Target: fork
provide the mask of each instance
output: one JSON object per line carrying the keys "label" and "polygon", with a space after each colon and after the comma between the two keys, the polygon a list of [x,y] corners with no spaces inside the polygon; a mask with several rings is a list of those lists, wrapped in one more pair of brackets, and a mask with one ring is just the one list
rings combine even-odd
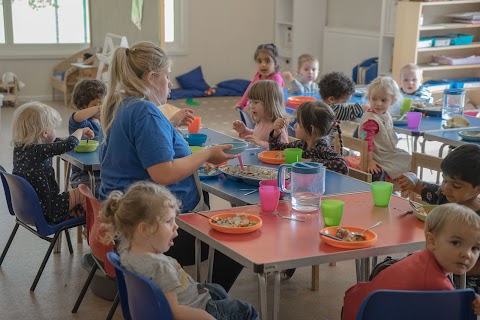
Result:
{"label": "fork", "polygon": [[276,211],[274,212],[273,213],[273,214],[278,216],[284,219],[295,221],[304,222],[306,222],[306,220],[304,219],[292,217],[284,216],[278,213],[280,212]]}
{"label": "fork", "polygon": [[354,235],[364,236],[363,235],[364,233],[369,230],[379,226],[383,224],[383,222],[381,221],[365,229],[361,232],[360,233],[356,232],[350,232]]}
{"label": "fork", "polygon": [[409,203],[413,209],[417,212],[421,211],[420,210],[418,206],[417,208],[417,204],[416,206],[413,201],[409,198],[409,200],[408,198]]}

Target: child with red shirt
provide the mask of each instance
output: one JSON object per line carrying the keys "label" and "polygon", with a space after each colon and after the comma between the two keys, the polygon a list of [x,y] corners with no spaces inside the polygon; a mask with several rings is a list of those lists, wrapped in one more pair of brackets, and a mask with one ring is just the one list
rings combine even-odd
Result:
{"label": "child with red shirt", "polygon": [[[427,216],[425,224],[426,249],[411,255],[385,269],[369,282],[360,282],[345,292],[342,320],[354,320],[362,302],[371,292],[382,289],[393,290],[416,290],[420,291],[437,290],[451,290],[455,289],[449,274],[450,273],[459,275],[465,273],[475,265],[480,253],[480,217],[472,209],[456,204],[446,204],[435,208]],[[480,297],[473,302],[474,313],[480,315]]]}

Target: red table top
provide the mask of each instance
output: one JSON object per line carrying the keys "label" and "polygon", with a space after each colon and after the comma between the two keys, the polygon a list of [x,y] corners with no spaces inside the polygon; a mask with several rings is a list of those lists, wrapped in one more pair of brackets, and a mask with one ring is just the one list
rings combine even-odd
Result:
{"label": "red table top", "polygon": [[280,268],[305,266],[329,262],[362,258],[378,255],[416,251],[424,248],[424,223],[411,214],[404,213],[411,208],[407,200],[398,197],[392,196],[389,207],[374,207],[371,192],[340,195],[323,198],[344,200],[345,204],[341,225],[350,226],[368,227],[381,220],[384,224],[372,230],[379,236],[374,245],[368,248],[352,250],[337,248],[322,242],[318,232],[324,227],[323,220],[320,210],[313,213],[299,213],[291,210],[290,202],[280,202],[278,210],[281,215],[294,216],[304,218],[307,222],[301,222],[289,220],[267,213],[262,213],[259,205],[233,208],[226,210],[213,211],[204,213],[210,216],[224,212],[234,212],[254,214],[259,215],[263,221],[262,227],[254,232],[246,234],[225,234],[212,229],[208,224],[208,219],[196,214],[183,214],[179,216],[177,222],[181,228],[247,267],[251,266],[258,272],[263,272],[263,268]]}

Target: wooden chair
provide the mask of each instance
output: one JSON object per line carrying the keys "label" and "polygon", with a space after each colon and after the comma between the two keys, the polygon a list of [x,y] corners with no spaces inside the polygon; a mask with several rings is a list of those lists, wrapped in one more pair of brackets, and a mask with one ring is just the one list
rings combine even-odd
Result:
{"label": "wooden chair", "polygon": [[79,68],[71,65],[73,63],[77,63],[79,58],[83,60],[84,54],[91,54],[91,57],[83,61],[83,64],[94,64],[95,54],[99,48],[92,47],[94,48],[88,48],[76,53],[73,55],[65,59],[53,67],[51,79],[52,83],[52,100],[55,100],[55,90],[58,90],[64,93],[64,105],[67,106],[68,102],[67,98],[68,94],[72,93],[74,87],[77,81],[79,74]]}
{"label": "wooden chair", "polygon": [[[423,175],[425,168],[436,172],[436,178],[435,183],[439,184],[440,182],[441,164],[443,159],[439,157],[425,154],[414,152],[412,154],[411,172],[415,173],[420,179],[423,179]],[[417,202],[422,202],[418,195],[413,192],[409,194],[411,200],[420,200]]]}
{"label": "wooden chair", "polygon": [[[349,165],[349,176],[369,183],[372,182],[372,175],[367,172],[368,152],[368,143],[367,141],[352,137],[353,136],[342,135],[343,146],[349,149],[360,153],[360,156],[345,156],[348,165],[350,159],[359,159],[360,168],[354,168]],[[341,153],[340,147],[340,143],[338,133],[335,133],[335,143],[334,147],[337,152]]]}

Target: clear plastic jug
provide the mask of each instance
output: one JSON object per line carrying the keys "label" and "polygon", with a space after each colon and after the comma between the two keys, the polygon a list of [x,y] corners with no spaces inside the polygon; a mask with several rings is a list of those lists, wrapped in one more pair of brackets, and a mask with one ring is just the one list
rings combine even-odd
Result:
{"label": "clear plastic jug", "polygon": [[[284,164],[279,167],[278,178],[278,184],[282,192],[289,193],[291,194],[291,205],[294,210],[307,212],[319,210],[320,202],[325,190],[325,168],[322,164],[313,162],[297,162],[292,164]],[[290,168],[291,169],[290,176],[290,191],[285,188],[286,171]]]}
{"label": "clear plastic jug", "polygon": [[465,98],[465,89],[445,89],[444,91],[443,98],[442,117],[444,120],[448,120],[456,114],[463,115]]}

